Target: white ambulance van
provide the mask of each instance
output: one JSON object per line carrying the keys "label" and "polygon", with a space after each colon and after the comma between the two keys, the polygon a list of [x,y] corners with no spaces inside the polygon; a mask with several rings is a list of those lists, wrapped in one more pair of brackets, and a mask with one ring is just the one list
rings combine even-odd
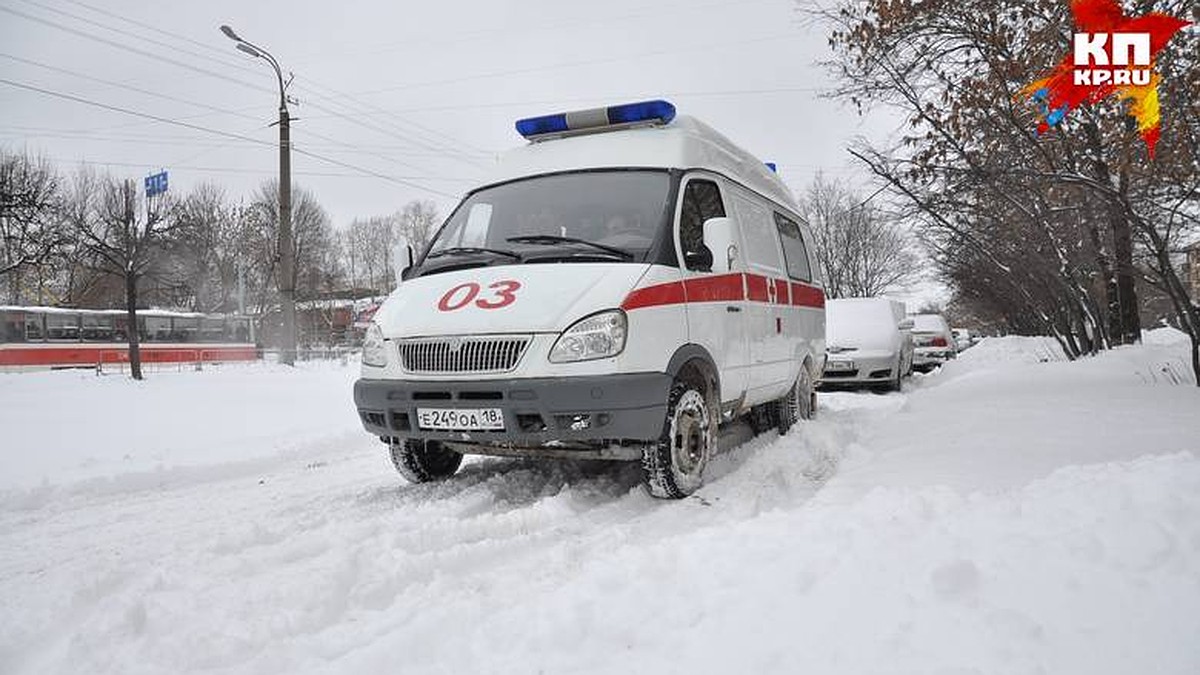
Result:
{"label": "white ambulance van", "polygon": [[824,294],[809,228],[799,216],[792,195],[770,168],[700,121],[676,114],[670,102],[650,101],[520,120],[516,129],[530,142],[503,157],[493,178],[467,194],[419,256],[409,249],[402,281],[376,313],[364,341],[362,373],[354,388],[355,402],[366,430],[387,442],[396,470],[414,483],[447,478],[459,468],[464,453],[641,461],[649,491],[657,497],[681,498],[695,491],[717,446],[718,425],[745,414],[760,429],[772,426],[783,432],[815,411],[814,383],[822,371],[825,351]]}

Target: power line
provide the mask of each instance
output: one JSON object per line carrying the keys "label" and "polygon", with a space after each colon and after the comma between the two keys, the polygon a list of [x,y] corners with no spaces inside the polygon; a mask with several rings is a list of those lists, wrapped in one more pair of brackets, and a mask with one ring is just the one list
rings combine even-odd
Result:
{"label": "power line", "polygon": [[[59,164],[77,163],[86,165],[137,168],[145,169],[154,167],[165,166],[173,170],[213,173],[229,173],[259,175],[277,175],[274,169],[257,169],[211,166],[196,166],[171,163],[163,165],[148,163],[102,161],[88,160],[67,160],[51,157],[49,159]],[[354,173],[308,171],[294,171],[292,175],[299,175],[313,177],[357,178],[362,178],[362,174]],[[426,176],[409,176],[400,178],[408,179],[433,180],[451,182],[469,182],[459,178]]]}
{"label": "power line", "polygon": [[[10,57],[30,64],[46,68],[85,79],[102,82],[111,86],[115,86],[130,89],[151,95],[156,95],[180,102],[229,114],[234,114],[240,117],[254,119],[253,116],[248,115],[234,111],[225,110],[201,103],[158,94],[137,88],[96,78],[71,70],[43,64],[18,57]],[[388,162],[396,164],[420,171],[423,169],[408,162],[399,160],[395,158],[375,152],[367,152],[373,155]],[[90,37],[112,45],[131,50],[142,55],[153,56],[152,54],[93,36],[85,36]],[[310,129],[307,134],[334,144],[340,145],[343,143],[336,139],[313,132]],[[55,27],[76,34],[85,35],[68,27],[59,25],[52,22],[44,22]],[[359,124],[371,129],[378,129],[367,123],[361,123]],[[10,11],[1,6],[0,10]],[[29,17],[35,20],[40,20],[35,17]],[[168,62],[177,63],[169,59]],[[202,69],[201,72],[209,72]],[[409,140],[403,138],[400,140]]]}
{"label": "power line", "polygon": [[[181,48],[177,45],[153,39],[140,34],[117,28],[31,0],[22,0],[28,4],[74,19],[88,25],[95,26],[112,32],[213,62],[249,73],[251,69],[244,64]],[[52,21],[6,8],[0,8],[22,17],[90,39],[145,56],[207,74],[220,76],[212,71],[171,59],[158,57],[151,53],[85,33]],[[401,135],[379,126],[355,118],[314,103],[314,107],[326,111],[330,116],[403,141],[412,142],[430,149],[443,149],[406,135]],[[139,21],[75,1],[76,4],[108,17],[152,30],[157,33],[216,51],[215,49],[184,36],[159,29]],[[383,155],[376,155],[383,160],[420,171],[421,167]],[[476,162],[466,157],[459,151],[444,149],[447,154],[457,154],[455,158],[479,166]],[[261,91],[265,89],[233,78],[224,78]],[[337,144],[336,139],[310,132],[312,136]]]}
{"label": "power line", "polygon": [[73,34],[86,39],[106,44],[115,48],[149,58],[157,62],[168,63],[195,72],[231,82],[261,92],[270,92],[266,88],[233,78],[225,74],[203,68],[181,61],[173,59],[92,34],[40,17],[32,15],[7,7],[0,5],[0,10],[19,17]]}
{"label": "power line", "polygon": [[480,29],[456,33],[455,40],[441,37],[393,42],[339,54],[331,54],[326,51],[315,57],[301,57],[298,63],[309,62],[317,59],[326,60],[339,57],[353,58],[403,50],[414,47],[431,46],[442,48],[450,45],[475,42],[481,37],[492,35],[507,35],[554,30],[576,26],[592,27],[659,15],[677,14],[685,9],[691,14],[699,11],[729,7],[743,8],[748,5],[773,3],[779,0],[726,0],[705,4],[697,4],[693,2],[685,2],[672,5],[657,5],[655,10],[634,12],[621,15],[598,15],[593,11],[586,17],[538,25],[524,24],[514,29],[509,27]]}
{"label": "power line", "polygon": [[[111,111],[153,120],[159,122],[260,145],[275,146],[276,144],[240,134],[223,131],[103,103],[80,97],[2,78],[0,82],[15,87]],[[293,146],[293,152],[384,180],[449,198],[454,198],[458,196],[404,179],[398,178],[360,167]]]}
{"label": "power line", "polygon": [[[598,95],[582,97],[534,100],[528,99],[517,101],[459,104],[449,104],[391,109],[378,108],[378,114],[390,115],[413,112],[432,112],[483,109],[492,108],[507,108],[541,106],[558,106],[575,103],[590,103],[596,101],[610,101],[630,96],[626,93],[608,96]],[[667,98],[764,95],[794,93],[818,93],[825,90],[820,87],[782,87],[772,88],[733,90],[718,90],[695,92],[662,92],[657,95]],[[308,115],[307,119],[322,119],[321,115]]]}
{"label": "power line", "polygon": [[403,84],[360,92],[356,95],[369,95],[392,92],[398,90],[443,85],[483,79],[490,79],[512,75],[517,75],[603,64],[657,56],[669,55],[699,51],[711,51],[755,43],[785,40],[794,40],[797,36],[793,33],[788,33],[720,43],[719,45],[706,44],[694,47],[677,49],[665,49],[613,57],[578,61],[468,75],[458,77]]}
{"label": "power line", "polygon": [[[222,141],[205,139],[184,135],[162,135],[127,133],[123,134],[104,133],[88,130],[67,130],[47,127],[7,126],[0,125],[0,135],[33,138],[50,138],[74,140],[85,140],[97,142],[129,142],[159,145],[184,145],[215,148],[228,147],[228,143]],[[332,144],[306,143],[306,147],[322,150],[335,150],[342,153],[373,154],[381,152],[390,152],[404,154],[414,154],[420,157],[432,157],[441,155],[426,151],[415,151],[409,146],[358,145],[341,143]]]}
{"label": "power line", "polygon": [[[21,0],[27,3],[93,25],[98,26],[117,33],[191,55],[200,58],[216,62],[226,66],[233,66],[244,72],[250,73],[252,69],[240,62],[232,62],[226,59],[183,49],[174,44],[151,39],[142,35],[103,24],[81,16],[60,10],[32,0]],[[174,39],[198,45],[215,52],[220,50],[182,35],[159,29],[143,22],[80,2],[71,1],[72,3],[107,17],[128,23]],[[419,144],[425,144],[419,139],[403,136],[400,140],[413,141]],[[388,134],[387,130],[373,127],[368,127],[377,132]],[[338,112],[326,109],[334,118],[339,116]],[[342,116],[343,119],[353,122],[354,120]],[[461,142],[451,138],[451,140],[461,144]],[[426,144],[431,149],[439,149]],[[426,128],[427,131],[438,132]]]}
{"label": "power line", "polygon": [[0,57],[52,71],[118,88],[129,90],[134,92],[175,102],[203,108],[213,112],[245,118],[253,118],[249,115],[238,111],[225,109],[199,102],[193,101],[126,84],[92,76],[82,73],[5,53],[0,52]]}

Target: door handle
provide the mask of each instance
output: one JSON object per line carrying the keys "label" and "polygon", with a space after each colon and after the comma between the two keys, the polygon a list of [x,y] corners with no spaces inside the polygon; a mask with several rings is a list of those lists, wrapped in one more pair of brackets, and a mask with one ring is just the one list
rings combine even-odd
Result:
{"label": "door handle", "polygon": [[732,305],[726,305],[726,311],[732,313],[738,313],[742,311],[740,307]]}

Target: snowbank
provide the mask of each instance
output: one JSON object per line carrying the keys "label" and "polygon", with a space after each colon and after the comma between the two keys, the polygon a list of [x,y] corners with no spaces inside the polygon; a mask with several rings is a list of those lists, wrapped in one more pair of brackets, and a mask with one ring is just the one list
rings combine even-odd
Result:
{"label": "snowbank", "polygon": [[[210,417],[200,434],[258,460],[233,464],[210,454],[211,444],[170,442],[168,480],[147,485],[114,477],[121,490],[52,489],[55,499],[23,499],[17,487],[0,504],[0,670],[15,673],[532,673],[688,672],[697,673],[1188,673],[1200,667],[1200,391],[1144,375],[1181,352],[1178,345],[1132,347],[1074,363],[1048,359],[1045,341],[1006,339],[981,343],[956,362],[894,394],[823,393],[819,416],[782,439],[767,433],[716,459],[700,494],[681,502],[655,502],[640,489],[638,468],[583,462],[475,461],[445,483],[410,486],[393,476],[377,442],[356,431],[344,370],[182,373],[141,385],[95,382],[90,427],[97,457],[120,458],[119,414],[133,404],[159,415],[181,406]],[[0,406],[5,429],[65,397],[79,401],[74,380],[3,380],[4,399],[26,401],[20,416]],[[48,452],[71,434],[55,429],[40,438],[21,425],[25,446]],[[88,476],[74,458],[56,476]],[[158,460],[143,452],[130,462],[140,470]],[[119,475],[121,463],[109,461],[100,474]],[[213,472],[204,480],[185,480],[191,470]],[[274,431],[247,422],[266,417]]]}

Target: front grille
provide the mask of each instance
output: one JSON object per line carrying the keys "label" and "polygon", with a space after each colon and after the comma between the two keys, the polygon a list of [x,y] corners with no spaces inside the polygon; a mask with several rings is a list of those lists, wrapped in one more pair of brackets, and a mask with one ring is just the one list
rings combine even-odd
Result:
{"label": "front grille", "polygon": [[529,344],[530,336],[477,336],[467,337],[447,336],[432,338],[416,338],[400,340],[398,345],[402,366],[406,372],[422,374],[466,373],[497,373],[512,370],[517,364]]}

